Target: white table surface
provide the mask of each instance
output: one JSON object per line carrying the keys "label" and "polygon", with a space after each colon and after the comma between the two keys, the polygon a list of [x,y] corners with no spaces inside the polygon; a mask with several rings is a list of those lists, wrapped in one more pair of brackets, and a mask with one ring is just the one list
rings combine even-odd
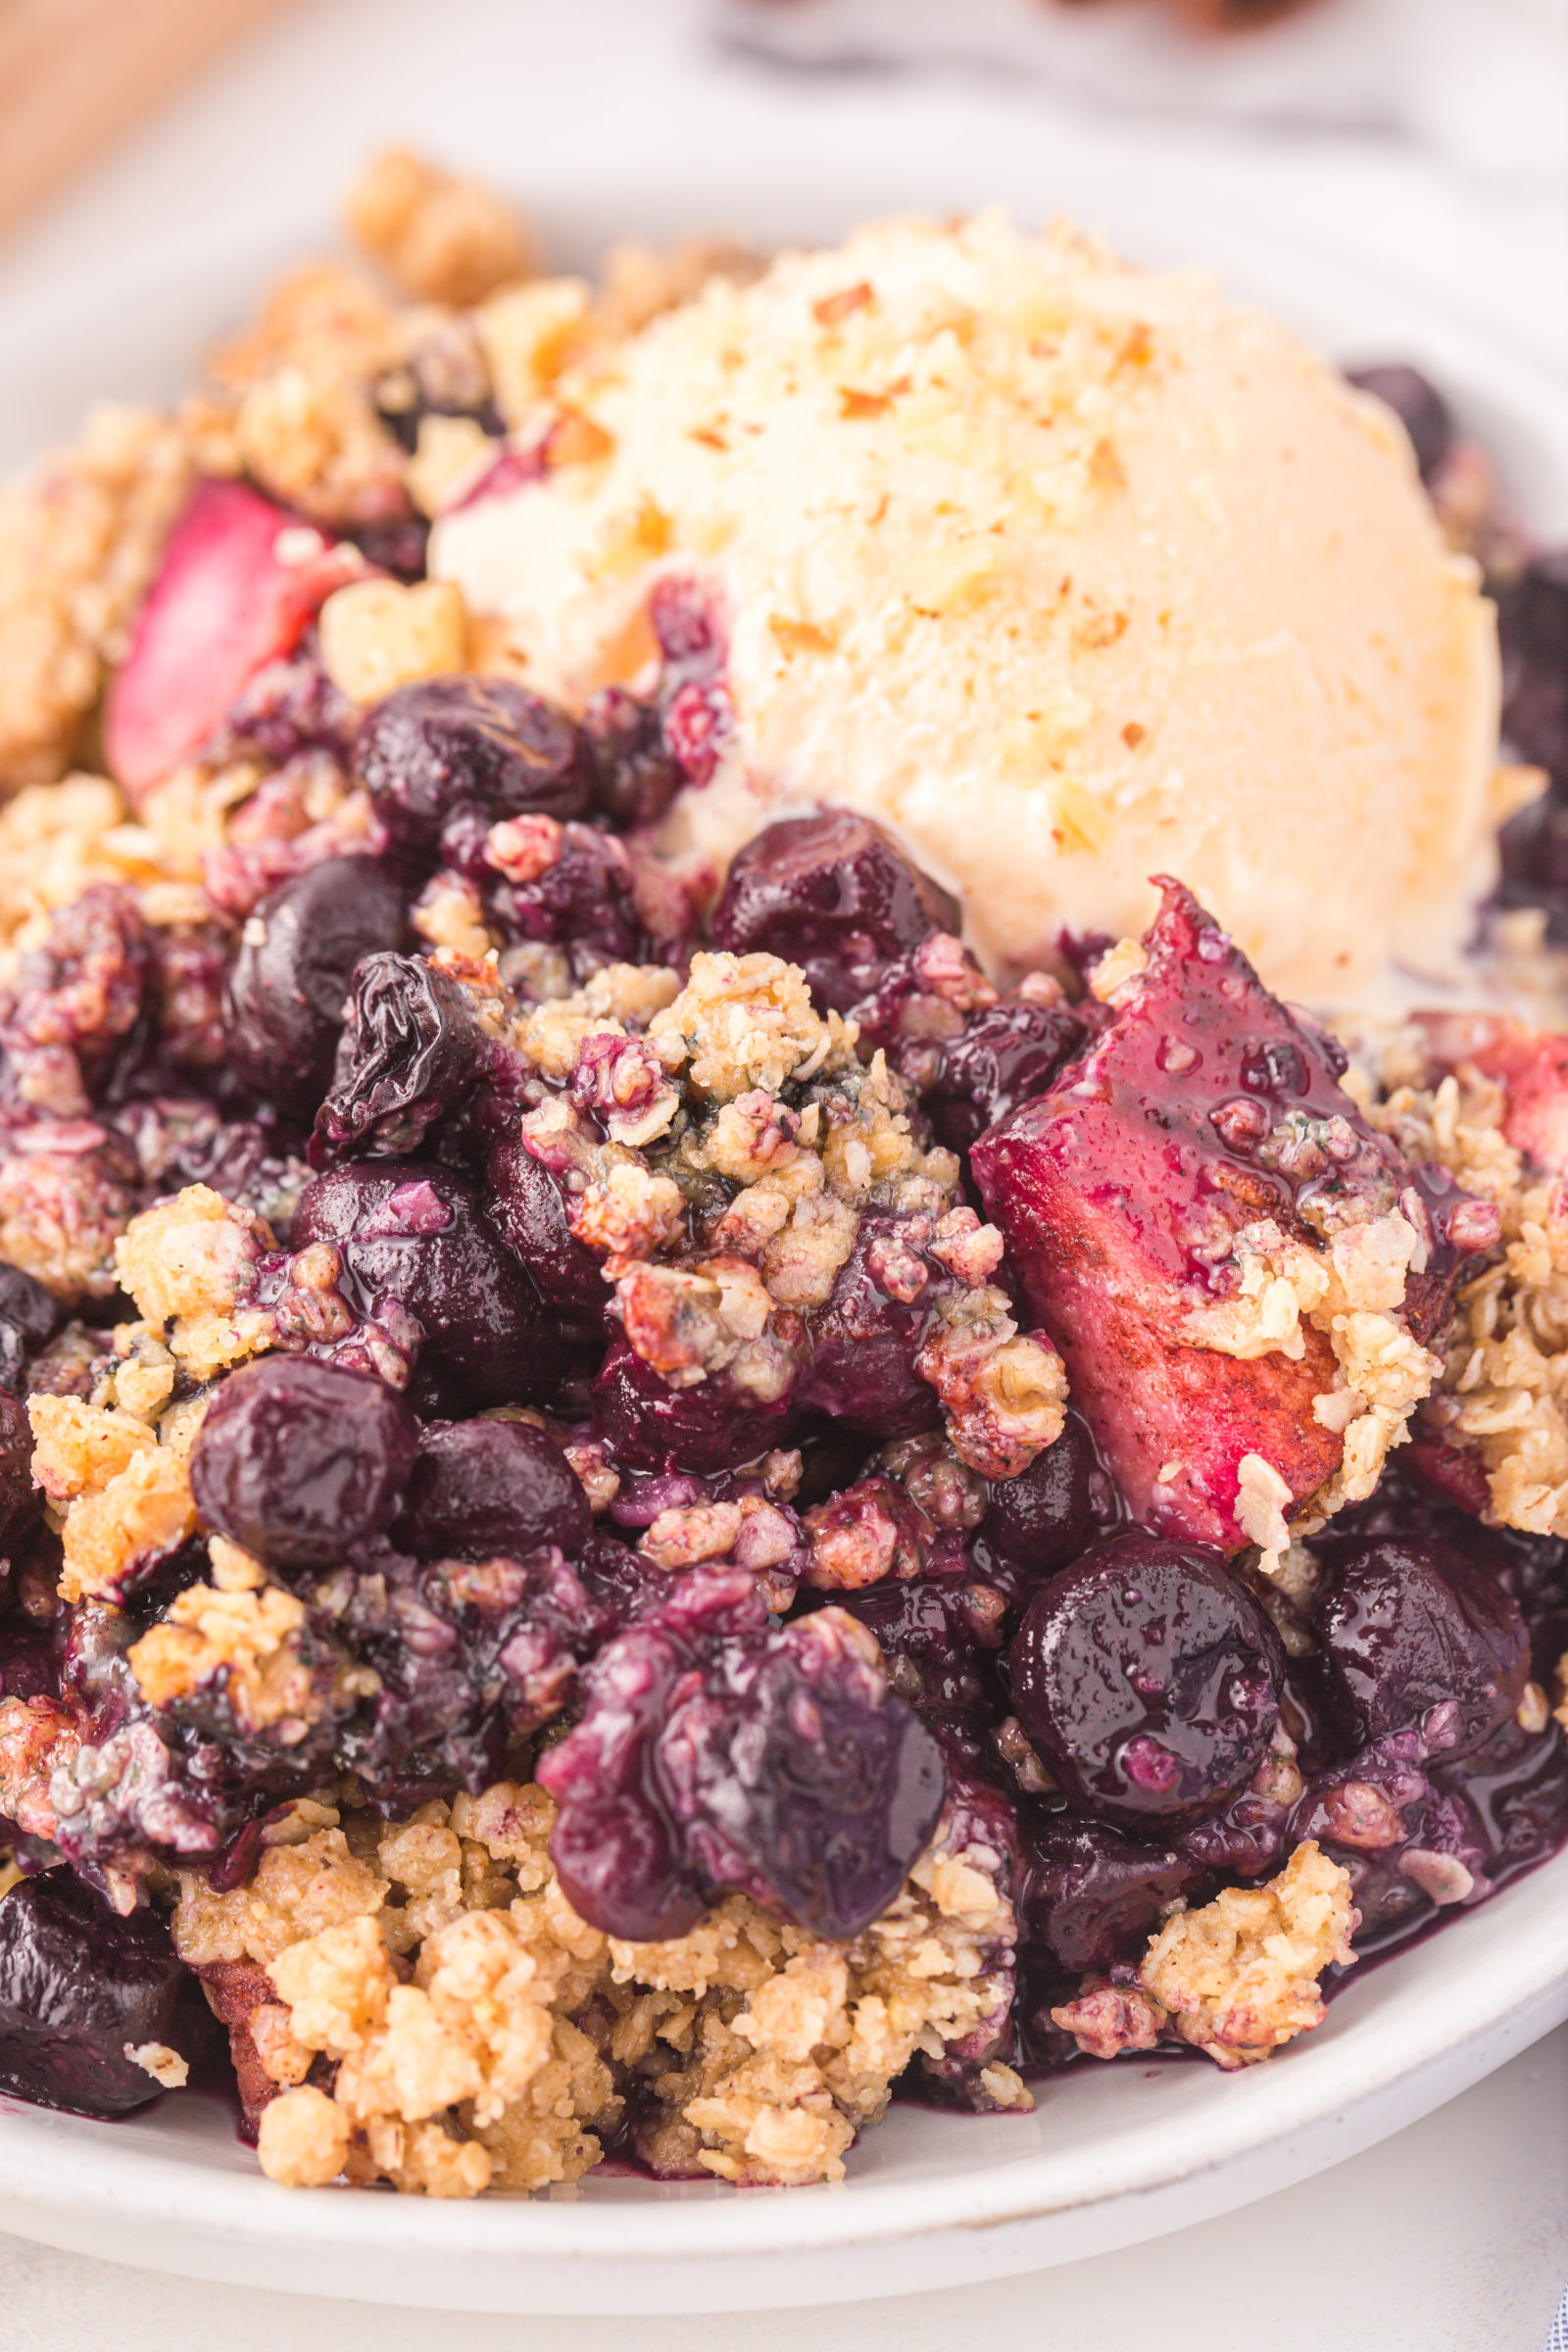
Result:
{"label": "white table surface", "polygon": [[[245,50],[0,252],[0,304],[48,305],[63,274],[225,220],[240,233],[283,195],[324,223],[353,167],[377,140],[404,136],[540,196],[548,236],[551,190],[603,191],[605,233],[666,226],[646,165],[671,133],[710,144],[717,185],[732,155],[740,184],[759,146],[798,143],[804,173],[826,143],[841,161],[871,128],[880,161],[866,204],[984,202],[966,168],[976,105],[994,108],[997,151],[1029,148],[1058,168],[1123,141],[1141,172],[1171,170],[1220,190],[1244,163],[1250,194],[1402,280],[1434,287],[1514,347],[1568,358],[1562,192],[1457,176],[1410,150],[1329,134],[1233,136],[1147,119],[1132,130],[1042,93],[982,95],[975,86],[773,83],[695,51],[690,40],[704,0],[320,0]],[[1431,2118],[1312,2182],[1222,2220],[1119,2254],[994,2286],[858,2306],[841,2313],[647,2321],[455,2320],[174,2280],[0,2238],[0,2346],[48,2345],[52,2352],[270,2352],[280,2343],[328,2344],[337,2352],[528,2345],[559,2352],[790,2352],[808,2335],[866,2352],[904,2352],[912,2341],[948,2352],[1537,2352],[1568,2269],[1568,2028]],[[767,232],[769,222],[737,218],[715,225]],[[889,146],[888,109],[897,108],[904,136]]]}

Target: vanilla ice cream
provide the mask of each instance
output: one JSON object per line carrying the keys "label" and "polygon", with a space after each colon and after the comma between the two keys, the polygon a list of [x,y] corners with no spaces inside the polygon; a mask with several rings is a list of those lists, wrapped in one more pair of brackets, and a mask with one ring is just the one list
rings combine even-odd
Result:
{"label": "vanilla ice cream", "polygon": [[1490,878],[1498,689],[1494,624],[1472,564],[1446,550],[1397,422],[1270,319],[1227,302],[1203,276],[1144,274],[1075,235],[1029,236],[990,214],[955,227],[902,219],[867,227],[838,249],[785,257],[750,286],[719,283],[624,343],[577,362],[551,388],[558,461],[538,480],[470,501],[436,525],[431,567],[490,616],[537,685],[575,706],[606,681],[634,682],[651,652],[646,599],[672,572],[706,582],[726,642],[733,726],[712,783],[676,804],[668,837],[723,858],[780,808],[835,801],[882,818],[963,903],[969,939],[998,968],[1027,963],[1061,931],[1138,933],[1153,914],[1152,871],[1177,874],[1220,916],[1276,988],[1326,1004],[1351,1000],[1391,958],[1432,972],[1452,961]]}

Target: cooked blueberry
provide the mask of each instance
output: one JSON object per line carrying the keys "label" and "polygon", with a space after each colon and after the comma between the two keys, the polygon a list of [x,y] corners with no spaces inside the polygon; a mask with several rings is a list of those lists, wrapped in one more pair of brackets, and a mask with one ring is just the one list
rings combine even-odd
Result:
{"label": "cooked blueberry", "polygon": [[62,1318],[59,1304],[41,1283],[18,1267],[0,1261],[0,1388],[19,1396],[26,1394],[26,1360],[45,1347],[55,1334]]}
{"label": "cooked blueberry", "polygon": [[1012,1694],[1018,1717],[1072,1800],[1115,1824],[1150,1833],[1213,1812],[1251,1781],[1266,1753],[1278,1714],[1279,1649],[1268,1620],[1217,1557],[1195,1545],[1130,1535],[1098,1544],[1040,1591],[1029,1606],[1010,1653]]}
{"label": "cooked blueberry", "polygon": [[780,820],[765,828],[736,855],[710,928],[715,946],[738,953],[765,950],[805,968],[818,1004],[843,1011],[875,985],[881,966],[936,930],[956,930],[958,910],[950,896],[906,858],[882,828],[848,809],[830,808],[808,816]]}
{"label": "cooked blueberry", "polygon": [[1066,1063],[1085,1046],[1090,1032],[1072,1005],[1007,999],[967,1016],[961,1034],[940,1047],[933,1076],[921,1088],[921,1101],[940,1142],[955,1151],[964,1152],[986,1128],[1004,1118],[1025,1102],[1051,1088]]}
{"label": "cooked blueberry", "polygon": [[534,942],[563,948],[574,976],[584,979],[608,962],[645,960],[649,953],[636,899],[633,872],[626,848],[617,836],[578,822],[560,827],[545,846],[529,841],[520,862],[509,874],[487,848],[482,889],[486,919],[508,944]]}
{"label": "cooked blueberry", "polygon": [[562,1186],[518,1138],[496,1148],[489,1159],[487,1196],[491,1211],[511,1248],[527,1268],[541,1296],[570,1336],[592,1337],[603,1330],[610,1295],[600,1261],[570,1233]]}
{"label": "cooked blueberry", "polygon": [[1347,1736],[1364,1743],[1403,1730],[1419,1730],[1428,1753],[1450,1758],[1470,1753],[1516,1711],[1531,1668],[1529,1635],[1517,1603],[1497,1581],[1442,1544],[1384,1538],[1346,1554],[1317,1596],[1313,1612],[1332,1702]]}
{"label": "cooked blueberry", "polygon": [[977,1707],[991,1694],[985,1655],[1001,1640],[1002,1597],[980,1583],[948,1576],[917,1576],[904,1582],[890,1581],[856,1592],[835,1592],[833,1600],[871,1632],[893,1666],[894,1686],[914,1704],[942,1709]]}
{"label": "cooked blueberry", "polygon": [[338,1249],[348,1280],[368,1312],[382,1297],[397,1300],[423,1329],[423,1358],[449,1372],[479,1404],[520,1401],[548,1396],[558,1376],[560,1359],[555,1335],[526,1274],[482,1211],[475,1187],[453,1170],[432,1162],[379,1160],[335,1168],[317,1178],[300,1196],[291,1230],[293,1247],[328,1242]]}
{"label": "cooked blueberry", "polygon": [[588,700],[582,722],[593,748],[596,770],[594,802],[618,828],[630,830],[658,822],[685,779],[669,751],[659,706],[638,699],[621,687],[603,688]]}
{"label": "cooked blueberry", "polygon": [[399,848],[423,856],[435,852],[444,824],[459,808],[471,808],[493,821],[535,811],[565,819],[581,814],[588,805],[595,773],[592,752],[581,730],[555,707],[516,683],[501,679],[456,676],[421,681],[398,689],[366,713],[355,744],[355,768],[390,840]]}
{"label": "cooked blueberry", "polygon": [[238,1076],[254,1091],[306,1119],[313,1115],[330,1080],[352,974],[364,955],[400,948],[408,930],[404,889],[379,859],[340,857],[320,861],[270,893],[248,922],[229,978],[227,1000],[228,1047]]}
{"label": "cooked blueberry", "polygon": [[10,1392],[0,1388],[0,1557],[8,1555],[35,1525],[40,1514],[42,1496],[33,1482],[31,1472],[32,1435],[25,1406]]}
{"label": "cooked blueberry", "polygon": [[1062,1567],[1084,1548],[1094,1526],[1094,1487],[1099,1462],[1087,1426],[1076,1412],[1069,1410],[1061,1436],[1015,1479],[991,1483],[984,1530],[998,1551],[1023,1569],[1043,1576]]}
{"label": "cooked blueberry", "polygon": [[931,1285],[922,1286],[912,1298],[898,1297],[877,1278],[883,1252],[899,1245],[901,1219],[889,1210],[869,1209],[862,1214],[852,1252],[836,1277],[828,1301],[810,1317],[811,1354],[801,1388],[802,1408],[832,1418],[847,1428],[887,1440],[912,1436],[935,1426],[941,1417],[936,1392],[914,1366],[932,1303]]}
{"label": "cooked blueberry", "polygon": [[272,1356],[239,1370],[220,1386],[204,1421],[191,1457],[191,1485],[204,1525],[280,1569],[326,1566],[381,1532],[392,1518],[410,1474],[418,1441],[418,1425],[399,1396],[372,1378],[302,1356]]}
{"label": "cooked blueberry", "polygon": [[367,1153],[402,1154],[416,1150],[429,1127],[455,1109],[472,1088],[483,1064],[484,1043],[463,989],[421,956],[380,953],[365,956],[354,973],[331,1091],[317,1113],[316,1131],[325,1144]]}
{"label": "cooked blueberry", "polygon": [[0,1698],[25,1698],[58,1695],[61,1679],[61,1656],[53,1628],[20,1616],[0,1620]]}
{"label": "cooked blueberry", "polygon": [[889,1690],[864,1635],[829,1608],[773,1633],[750,1576],[698,1570],[680,1580],[668,1600],[608,1645],[587,1670],[583,1718],[537,1767],[560,1806],[551,1847],[564,1889],[581,1914],[607,1933],[641,1941],[684,1934],[719,1888],[739,1886],[820,1936],[852,1938],[887,1906],[935,1828],[946,1788],[941,1751],[917,1719]]}
{"label": "cooked blueberry", "polygon": [[517,1559],[541,1545],[555,1544],[569,1558],[575,1557],[592,1532],[591,1515],[583,1489],[559,1446],[546,1433],[524,1422],[477,1419],[427,1429],[421,1437],[396,1534],[399,1544],[425,1561],[446,1557],[478,1562],[498,1555]]}
{"label": "cooked blueberry", "polygon": [[1430,482],[1452,448],[1454,430],[1451,413],[1441,393],[1423,373],[1408,365],[1387,365],[1351,371],[1348,380],[1358,388],[1376,395],[1396,413],[1408,433],[1423,481]]}
{"label": "cooked blueberry", "polygon": [[122,1919],[69,1870],[53,1870],[24,1882],[0,1902],[0,2088],[37,2104],[89,2115],[114,2116],[143,2106],[160,2093],[158,2081],[126,2054],[128,2049],[161,2044],[189,2059],[196,2054],[189,2031],[195,2015],[179,1998],[187,1976],[161,1922],[145,1910]]}
{"label": "cooked blueberry", "polygon": [[752,1460],[783,1441],[791,1410],[788,1395],[763,1405],[741,1391],[722,1373],[686,1389],[673,1389],[622,1341],[612,1345],[593,1387],[593,1426],[618,1465],[647,1470],[680,1469],[706,1476]]}
{"label": "cooked blueberry", "polygon": [[1498,598],[1498,623],[1503,656],[1504,732],[1520,756],[1547,767],[1560,791],[1568,782],[1568,550],[1557,550],[1534,559]]}
{"label": "cooked blueberry", "polygon": [[1103,1971],[1140,1956],[1164,1910],[1177,1897],[1192,1897],[1203,1884],[1203,1874],[1169,1846],[1137,1842],[1105,1824],[1030,1807],[1020,1817],[1023,1861],[1018,1899],[1020,1934],[1025,1944],[1044,1945],[1072,1974]]}

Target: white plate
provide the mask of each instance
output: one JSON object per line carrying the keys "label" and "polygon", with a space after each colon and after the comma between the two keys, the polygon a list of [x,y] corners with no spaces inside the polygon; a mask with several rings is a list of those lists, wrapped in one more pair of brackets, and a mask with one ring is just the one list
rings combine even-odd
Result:
{"label": "white plate", "polygon": [[[1360,2150],[1450,2097],[1568,2016],[1568,1853],[1426,1942],[1348,1985],[1324,2028],[1266,2066],[1234,2078],[1198,2065],[1086,2068],[1042,2086],[1034,2116],[976,2119],[900,2108],[854,2152],[844,2187],[771,2193],[612,2179],[532,2200],[442,2205],[358,2192],[286,2193],[262,2180],[223,2108],[190,2095],[168,2097],[138,2118],[109,2126],[0,2101],[0,2227],[61,2246],[204,2278],[438,2308],[606,2314],[787,2307],[981,2280],[1102,2252],[1233,2209]],[[1200,261],[1348,361],[1406,357],[1431,368],[1496,452],[1516,502],[1544,534],[1568,533],[1568,403],[1520,335],[1511,345],[1467,323],[1461,304],[1435,310],[1397,281],[1260,216],[1247,189],[1140,173],[1134,138],[1058,168],[1018,137],[1016,115],[988,127],[976,103],[966,146],[912,163],[906,102],[891,97],[884,113],[863,113],[856,146],[803,160],[784,136],[714,161],[666,118],[639,155],[597,166],[579,141],[549,207],[558,259],[587,260],[599,239],[633,222],[644,235],[739,226],[763,239],[826,235],[890,203],[1008,201],[1026,219],[1064,206],[1152,262]],[[315,223],[279,212],[187,236],[0,312],[0,463],[61,436],[92,397],[164,395],[272,269],[315,242]]]}

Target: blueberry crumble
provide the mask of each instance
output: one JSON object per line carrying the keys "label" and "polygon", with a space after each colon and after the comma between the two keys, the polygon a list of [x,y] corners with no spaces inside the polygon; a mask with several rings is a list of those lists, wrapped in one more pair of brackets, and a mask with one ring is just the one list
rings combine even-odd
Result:
{"label": "blueberry crumble", "polygon": [[[1319,2023],[1343,1971],[1478,1901],[1568,1838],[1568,1124],[1566,574],[1525,541],[1437,390],[1407,368],[1346,381],[1194,280],[1145,278],[1084,241],[896,221],[768,270],[719,247],[612,254],[600,285],[536,276],[526,230],[485,190],[393,154],[355,190],[350,221],[400,296],[335,267],[298,272],[172,416],[100,411],[80,443],[0,497],[0,2084],[40,2104],[117,2116],[224,2065],[269,2176],[459,2197],[574,2181],[607,2158],[747,2185],[829,2181],[895,2094],[979,2111],[1027,2110],[1052,2069],[1133,2051],[1253,2066]],[[1335,528],[1301,535],[1342,476]]]}

